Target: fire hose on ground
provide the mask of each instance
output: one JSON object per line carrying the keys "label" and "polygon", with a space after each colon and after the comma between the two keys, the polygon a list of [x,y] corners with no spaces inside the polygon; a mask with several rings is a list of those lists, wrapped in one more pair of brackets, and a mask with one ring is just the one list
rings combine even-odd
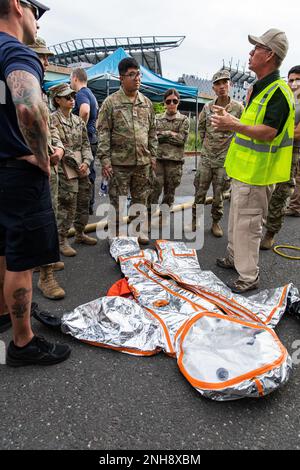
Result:
{"label": "fire hose on ground", "polygon": [[[281,251],[282,249],[287,250],[300,251],[300,247],[288,245],[286,244],[282,244],[277,246],[273,248],[274,253],[280,256],[290,260],[300,260],[300,256],[291,256],[286,254]],[[104,230],[108,225],[108,219],[100,222],[87,225],[85,229],[85,233],[92,233],[97,231],[97,229]],[[194,201],[190,201],[185,203],[174,206],[171,213],[181,212],[180,211],[192,208]],[[211,205],[214,197],[206,197],[206,205]],[[73,237],[75,234],[75,230],[72,228],[69,232],[68,237]],[[224,196],[224,200],[230,199],[230,193],[226,193]],[[128,217],[123,219],[123,222],[128,222]],[[154,215],[158,216],[159,212]]]}
{"label": "fire hose on ground", "polygon": [[[106,229],[108,225],[108,221],[107,219],[100,222],[87,225],[85,229],[85,233],[92,233],[96,231],[98,230],[96,229]],[[177,205],[173,207],[171,213],[175,213],[179,212],[183,210],[191,209],[194,203],[194,200],[191,201]],[[207,197],[206,200],[205,205],[209,205],[212,204],[213,198],[214,197]],[[69,230],[68,236],[69,238],[74,236],[75,235],[75,231],[73,228]],[[224,196],[224,200],[226,200],[230,199],[230,193],[225,193]],[[129,217],[125,217],[124,219],[123,217],[123,222],[128,222]],[[153,215],[157,216],[159,215],[159,211]]]}

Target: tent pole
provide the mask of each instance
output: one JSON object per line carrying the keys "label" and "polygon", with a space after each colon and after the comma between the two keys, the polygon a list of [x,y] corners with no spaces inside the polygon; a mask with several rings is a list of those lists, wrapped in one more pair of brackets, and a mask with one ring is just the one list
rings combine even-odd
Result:
{"label": "tent pole", "polygon": [[106,83],[107,87],[107,98],[110,94],[110,75],[107,75],[107,79]]}
{"label": "tent pole", "polygon": [[197,91],[196,106],[196,120],[195,139],[195,171],[197,171],[198,167],[198,157],[197,153],[198,147],[198,136],[199,124],[198,107],[199,101],[198,103],[199,90]]}

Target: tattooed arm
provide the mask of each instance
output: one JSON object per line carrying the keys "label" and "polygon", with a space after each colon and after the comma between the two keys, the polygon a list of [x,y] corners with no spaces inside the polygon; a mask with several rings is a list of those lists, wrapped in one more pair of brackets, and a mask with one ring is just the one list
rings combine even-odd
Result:
{"label": "tattooed arm", "polygon": [[48,154],[48,148],[47,135],[48,131],[47,114],[42,98],[41,89],[37,79],[34,75],[22,70],[10,73],[7,78],[7,84],[10,90],[16,109],[19,126],[26,143],[31,150],[33,155],[26,159],[30,162],[40,167],[46,174],[50,175],[50,162]]}

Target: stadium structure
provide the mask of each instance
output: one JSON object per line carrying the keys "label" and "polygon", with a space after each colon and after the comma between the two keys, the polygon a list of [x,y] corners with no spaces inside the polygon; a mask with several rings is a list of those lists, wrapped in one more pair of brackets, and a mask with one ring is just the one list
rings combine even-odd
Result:
{"label": "stadium structure", "polygon": [[[245,66],[241,69],[239,69],[239,64],[237,64],[236,68],[232,68],[232,62],[227,65],[223,62],[222,70],[227,70],[230,72],[232,85],[231,94],[232,98],[238,101],[245,103],[248,89],[253,84],[257,77],[249,71],[247,71]],[[207,79],[200,78],[196,76],[183,74],[179,79],[178,82],[186,85],[198,88],[200,96],[212,96],[212,81]]]}
{"label": "stadium structure", "polygon": [[[101,62],[112,55],[120,48],[137,60],[139,64],[159,76],[163,76],[161,53],[179,47],[183,42],[186,36],[135,36],[131,37],[99,38],[80,39],[76,39],[50,46],[54,56],[50,58],[51,64],[47,72],[46,77],[47,81],[63,80],[70,75],[70,70],[77,67],[82,67],[87,69]],[[246,67],[240,70],[238,63],[234,69],[231,62],[227,66],[223,60],[223,68],[230,71],[233,86],[231,92],[231,97],[241,102],[245,102],[247,94],[247,90],[251,83],[255,80],[255,76],[245,70]],[[198,97],[196,105],[196,109],[200,110],[204,104],[213,99],[214,95],[212,88],[212,81],[192,75],[183,74],[181,78],[178,79],[178,83],[198,90]],[[194,111],[195,105],[195,98],[182,100],[181,106],[187,111]]]}
{"label": "stadium structure", "polygon": [[71,67],[78,66],[79,62],[88,65],[97,64],[121,47],[129,54],[135,58],[141,65],[162,76],[161,52],[181,46],[186,36],[141,36],[139,37],[94,38],[88,39],[77,39],[54,45],[49,48],[56,54],[51,58],[51,62],[55,65]]}

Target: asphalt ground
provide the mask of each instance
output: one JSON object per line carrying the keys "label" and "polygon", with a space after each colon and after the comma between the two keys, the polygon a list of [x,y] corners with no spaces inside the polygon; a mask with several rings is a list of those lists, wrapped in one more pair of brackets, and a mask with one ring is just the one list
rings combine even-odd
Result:
{"label": "asphalt ground", "polygon": [[[300,400],[299,396],[300,368],[295,365],[291,379],[286,386],[269,396],[261,399],[245,399],[233,402],[218,403],[202,398],[180,373],[175,360],[161,354],[148,358],[137,358],[109,350],[91,347],[47,328],[33,320],[34,331],[50,340],[65,342],[71,346],[72,354],[69,360],[59,365],[47,368],[35,367],[12,369],[0,364],[0,449],[121,450],[129,449],[144,450],[291,449],[300,449]],[[34,274],[34,299],[42,307],[60,316],[76,307],[105,294],[110,286],[121,277],[119,267],[110,256],[107,241],[100,241],[96,247],[78,247],[78,257],[66,260],[66,270],[56,275],[67,294],[65,300],[58,302],[48,301],[42,297],[36,287],[38,275]],[[289,261],[270,252],[262,252],[261,257],[261,289],[278,287],[291,282],[300,288],[299,261]],[[199,251],[199,259],[202,269],[211,270],[225,282],[233,275],[216,266],[215,259],[224,254],[226,247],[226,236],[222,239],[215,239],[210,232],[210,206],[205,209],[205,247]],[[291,355],[295,350],[295,341],[300,339],[300,322],[290,316],[285,316],[275,330]],[[299,234],[300,218],[286,218],[284,227],[277,241],[300,245]],[[193,194],[194,161],[189,158],[178,195],[184,198]],[[0,336],[0,340],[8,344],[11,339],[11,330]],[[229,203],[226,201],[223,228],[227,225]]]}

